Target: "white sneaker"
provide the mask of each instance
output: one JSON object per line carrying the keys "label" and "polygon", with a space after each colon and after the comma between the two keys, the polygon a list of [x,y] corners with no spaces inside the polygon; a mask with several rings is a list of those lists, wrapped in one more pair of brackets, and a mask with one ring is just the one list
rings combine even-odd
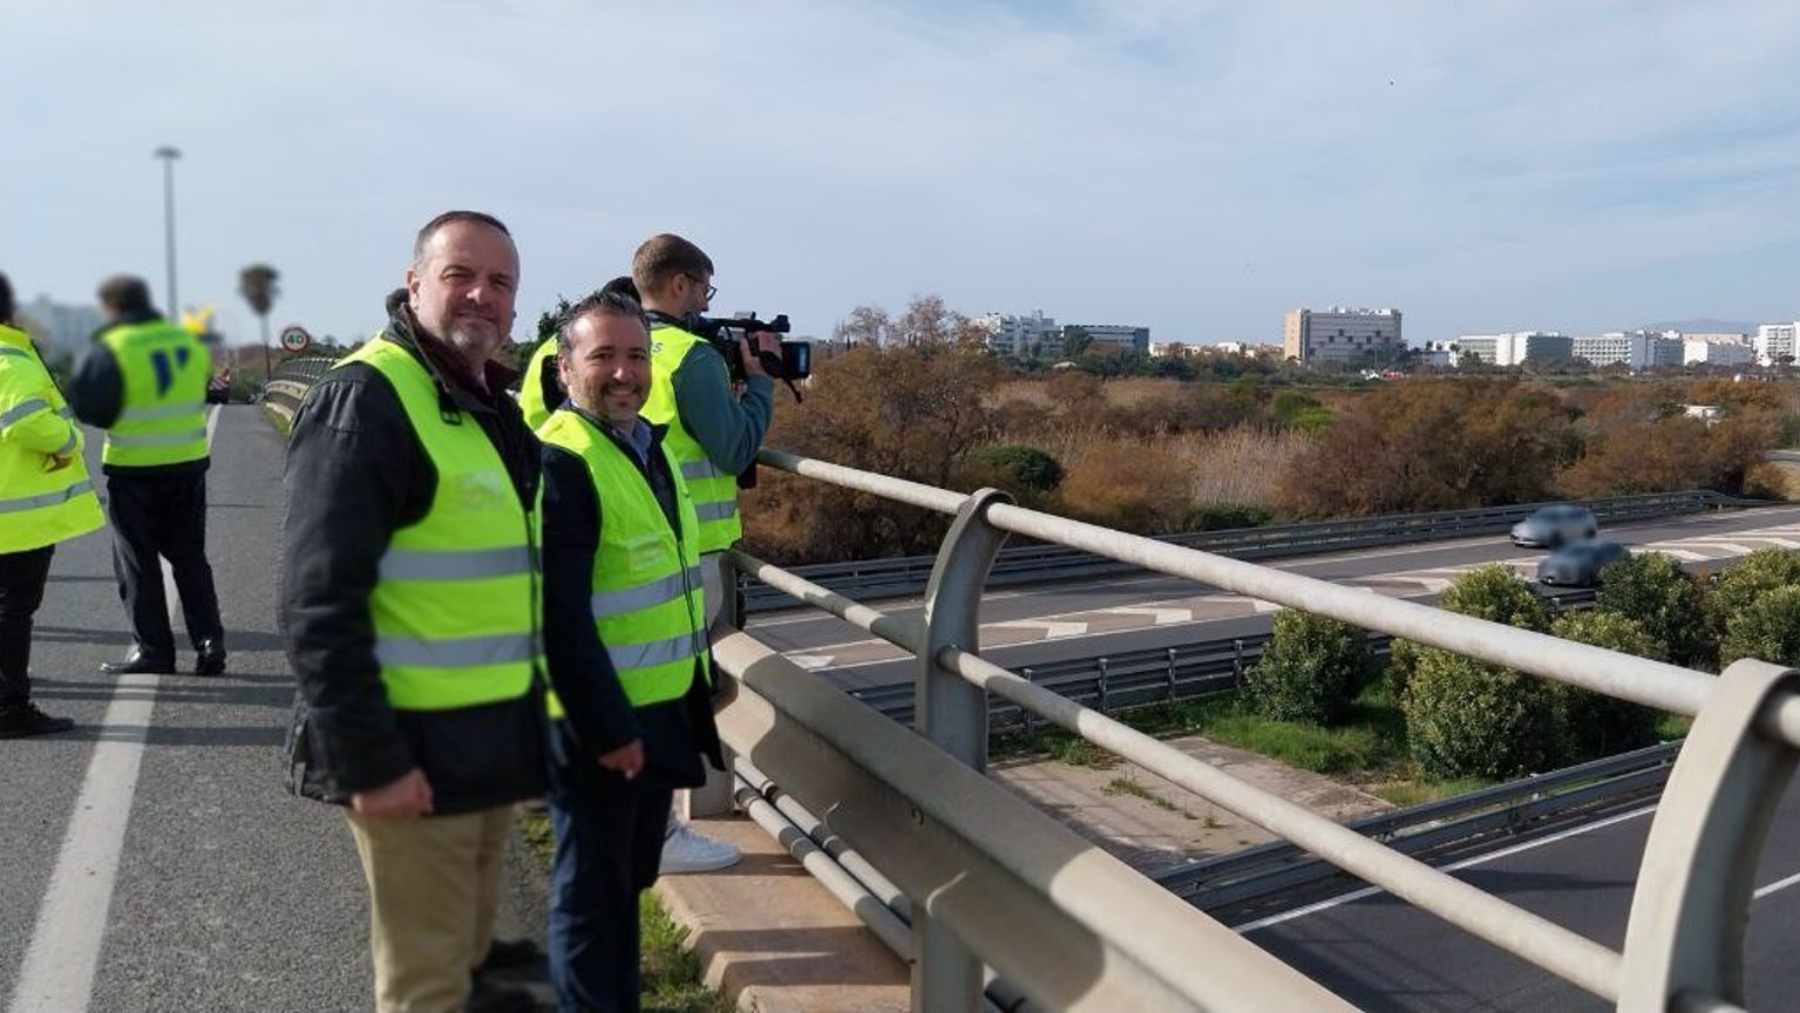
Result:
{"label": "white sneaker", "polygon": [[714,840],[697,833],[684,823],[672,820],[661,851],[660,872],[666,874],[700,873],[720,870],[736,864],[741,858],[740,850],[728,843]]}

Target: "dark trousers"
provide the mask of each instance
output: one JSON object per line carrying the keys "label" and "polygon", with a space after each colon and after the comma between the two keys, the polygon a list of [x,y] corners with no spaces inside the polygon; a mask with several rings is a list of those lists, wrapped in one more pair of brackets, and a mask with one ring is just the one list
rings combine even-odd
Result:
{"label": "dark trousers", "polygon": [[549,805],[556,837],[548,943],[549,966],[561,1013],[636,1013],[639,1009],[640,971],[639,894],[656,880],[673,790],[631,783],[576,753],[573,765],[553,764]]}
{"label": "dark trousers", "polygon": [[205,555],[206,486],[204,473],[165,476],[109,476],[107,509],[114,532],[114,567],[120,591],[138,646],[151,658],[173,660],[175,647],[158,556],[168,559],[182,605],[191,643],[222,639],[222,626],[212,572]]}
{"label": "dark trousers", "polygon": [[28,670],[34,612],[41,606],[55,545],[35,549],[12,553],[0,553],[0,709],[27,703],[30,693]]}

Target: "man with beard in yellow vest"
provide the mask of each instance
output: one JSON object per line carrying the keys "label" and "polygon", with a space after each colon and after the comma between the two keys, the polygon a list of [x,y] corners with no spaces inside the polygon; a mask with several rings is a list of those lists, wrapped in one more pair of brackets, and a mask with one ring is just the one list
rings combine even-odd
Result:
{"label": "man with beard in yellow vest", "polygon": [[56,543],[100,528],[103,519],[82,455],[83,440],[56,385],[25,332],[13,324],[14,300],[9,281],[0,273],[0,740],[69,731],[74,722],[45,714],[30,702],[29,666],[33,617],[42,600]]}
{"label": "man with beard in yellow vest", "polygon": [[502,866],[515,803],[543,794],[545,727],[538,542],[539,446],[505,388],[516,375],[491,360],[512,326],[520,260],[508,230],[490,214],[453,210],[429,221],[416,236],[406,287],[389,295],[387,328],[314,384],[294,420],[284,481],[287,494],[282,622],[300,695],[290,748],[300,794],[345,806],[369,891],[376,1008],[381,1013],[529,1009],[529,995],[486,981]]}
{"label": "man with beard in yellow vest", "polygon": [[634,299],[603,289],[571,307],[559,324],[557,368],[569,400],[539,429],[543,450],[546,636],[551,678],[552,756],[550,806],[557,835],[549,934],[550,966],[561,1010],[635,1011],[639,984],[638,896],[658,875],[674,789],[704,784],[703,757],[724,770],[712,705],[695,502],[665,441],[666,430],[639,417],[652,380],[647,321]]}
{"label": "man with beard in yellow vest", "polygon": [[[632,276],[651,322],[652,388],[643,413],[650,422],[667,427],[666,441],[694,498],[699,522],[698,541],[711,627],[727,595],[736,593],[722,581],[719,556],[741,537],[742,527],[738,512],[737,476],[751,468],[773,416],[773,384],[755,351],[778,351],[777,336],[761,332],[739,341],[737,351],[745,378],[741,397],[734,394],[726,361],[708,342],[688,329],[691,319],[710,309],[714,263],[697,245],[675,234],[659,234],[644,242],[633,255]],[[733,846],[696,833],[672,813],[662,864],[665,871],[698,872],[732,866],[741,857]]]}

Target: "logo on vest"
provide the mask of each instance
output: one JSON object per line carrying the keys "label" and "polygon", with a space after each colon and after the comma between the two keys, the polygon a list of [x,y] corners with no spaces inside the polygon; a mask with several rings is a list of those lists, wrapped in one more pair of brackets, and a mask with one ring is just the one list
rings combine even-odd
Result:
{"label": "logo on vest", "polygon": [[451,477],[448,493],[449,501],[457,507],[473,511],[482,511],[504,505],[510,493],[510,482],[505,476],[493,471],[459,473]]}

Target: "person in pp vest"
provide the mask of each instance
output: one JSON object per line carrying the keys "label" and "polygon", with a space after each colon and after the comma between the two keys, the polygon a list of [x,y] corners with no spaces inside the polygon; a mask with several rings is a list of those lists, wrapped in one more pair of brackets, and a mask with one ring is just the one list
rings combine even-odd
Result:
{"label": "person in pp vest", "polygon": [[106,321],[79,367],[71,391],[79,420],[106,431],[101,467],[107,475],[107,510],[114,534],[114,569],[135,642],[124,660],[101,664],[107,674],[175,672],[176,652],[159,558],[169,561],[192,646],[197,653],[196,675],[220,675],[226,666],[224,635],[212,571],[205,552],[206,474],[210,463],[205,402],[212,373],[210,351],[189,330],[168,322],[153,308],[143,279],[121,274],[104,281],[97,292]]}
{"label": "person in pp vest", "polygon": [[485,981],[505,847],[516,802],[544,794],[545,705],[538,567],[539,446],[505,389],[516,375],[491,359],[512,326],[520,261],[506,226],[488,214],[455,210],[432,219],[417,235],[405,287],[389,296],[385,331],[334,366],[310,391],[296,415],[287,457],[282,626],[300,694],[290,743],[292,788],[305,796],[344,805],[370,893],[376,1007],[381,1013],[530,1008],[527,994]]}
{"label": "person in pp vest", "polygon": [[[683,322],[708,310],[713,293],[713,262],[698,246],[679,236],[661,233],[644,242],[633,255],[632,276],[651,321],[652,385],[643,414],[651,423],[667,427],[666,441],[694,498],[699,522],[698,541],[711,627],[729,590],[723,586],[718,555],[741,538],[736,477],[752,466],[773,415],[773,383],[748,340],[740,340],[738,350],[746,382],[740,398],[733,390],[726,361],[707,341],[686,329]],[[664,871],[707,871],[727,867],[739,859],[736,848],[700,835],[671,815],[662,863]],[[774,352],[779,346],[774,334],[751,335],[761,350]]]}
{"label": "person in pp vest", "polygon": [[657,879],[673,790],[704,783],[703,757],[724,770],[712,709],[696,507],[662,429],[639,417],[652,379],[647,322],[634,299],[603,290],[574,305],[565,315],[558,334],[558,369],[569,398],[539,431],[543,447],[546,628],[551,679],[552,755],[550,806],[557,837],[549,931],[551,972],[562,1010],[616,1013],[638,1009],[638,895]]}
{"label": "person in pp vest", "polygon": [[8,278],[0,274],[0,738],[14,738],[68,731],[73,721],[47,715],[31,702],[29,672],[33,618],[43,599],[55,543],[99,529],[101,510],[82,457],[83,439],[60,392],[25,332],[13,325],[14,301]]}

